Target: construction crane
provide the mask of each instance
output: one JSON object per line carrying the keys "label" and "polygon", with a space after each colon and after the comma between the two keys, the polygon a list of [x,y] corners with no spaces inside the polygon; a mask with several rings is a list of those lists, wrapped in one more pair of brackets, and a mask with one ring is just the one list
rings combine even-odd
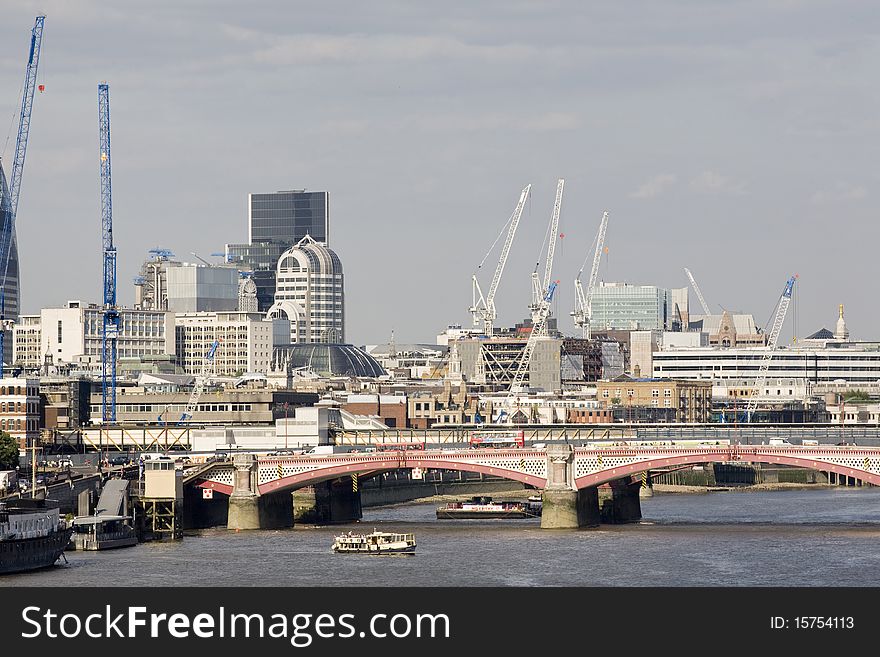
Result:
{"label": "construction crane", "polygon": [[542,283],[537,273],[537,264],[532,276],[532,294],[533,301],[531,307],[534,323],[543,306],[543,301],[549,290],[551,282],[551,274],[558,232],[560,212],[564,185],[564,179],[558,179],[555,200],[549,228],[549,242],[543,281]]}
{"label": "construction crane", "polygon": [[[544,286],[538,290],[539,285],[537,271],[532,273],[533,293],[537,290],[541,293],[531,305],[532,317],[532,330],[517,364],[517,368],[511,382],[504,406],[510,409],[514,397],[521,387],[526,374],[529,369],[532,356],[538,341],[547,334],[547,324],[550,314],[553,297],[558,283],[551,280],[552,268],[559,221],[564,183],[564,179],[558,179],[555,201],[550,223],[550,239],[545,267]],[[511,418],[513,414],[508,413],[507,419]]]}
{"label": "construction crane", "polygon": [[684,270],[695,292],[705,315],[711,315],[709,307],[703,296],[703,295],[692,274],[688,268],[685,268]]}
{"label": "construction crane", "polygon": [[796,275],[789,278],[778,303],[767,343],[767,348],[762,358],[754,387],[754,393],[750,396],[746,411],[747,422],[751,422],[752,415],[757,406],[757,399],[766,383],[767,375],[769,368],[785,318],[788,307],[791,300],[793,289],[797,276]]}
{"label": "construction crane", "polygon": [[117,342],[120,320],[117,304],[116,292],[117,282],[117,255],[113,240],[112,213],[111,164],[109,87],[106,81],[98,84],[99,145],[100,161],[100,185],[103,257],[103,313],[102,336],[102,413],[103,423],[116,423],[116,376]]}
{"label": "construction crane", "polygon": [[37,15],[32,31],[31,42],[22,95],[22,101],[15,152],[7,198],[8,203],[6,214],[7,219],[0,228],[0,267],[2,274],[0,281],[0,379],[3,375],[4,351],[3,333],[7,328],[5,313],[5,296],[11,247],[15,242],[15,222],[27,149],[34,95],[37,84],[37,75],[45,16]]}
{"label": "construction crane", "polygon": [[575,309],[571,314],[574,318],[575,324],[582,329],[583,338],[591,338],[591,332],[592,316],[591,303],[593,291],[596,286],[601,255],[604,244],[609,212],[605,211],[603,215],[597,235],[595,252],[586,293],[584,291],[580,278],[583,271],[583,266],[574,282],[576,293],[576,304]]}
{"label": "construction crane", "polygon": [[195,380],[194,387],[187,405],[177,424],[183,424],[192,418],[197,406],[207,380],[214,373],[215,359],[215,354],[220,340],[214,340],[203,360],[202,368]]}
{"label": "construction crane", "polygon": [[518,202],[509,222],[508,231],[494,275],[489,288],[488,294],[484,297],[475,273],[472,278],[472,290],[473,298],[472,305],[469,309],[473,317],[474,326],[478,326],[482,323],[484,333],[491,338],[494,328],[494,322],[497,316],[494,300],[524,206],[530,191],[531,184],[528,184],[522,191]]}

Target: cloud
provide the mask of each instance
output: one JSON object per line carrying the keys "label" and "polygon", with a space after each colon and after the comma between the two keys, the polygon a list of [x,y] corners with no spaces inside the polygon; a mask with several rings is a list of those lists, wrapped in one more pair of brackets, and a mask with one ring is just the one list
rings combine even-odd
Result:
{"label": "cloud", "polygon": [[860,185],[855,185],[844,182],[837,182],[831,190],[819,190],[814,193],[811,198],[811,203],[816,204],[820,204],[829,202],[854,201],[864,199],[867,195],[867,189]]}
{"label": "cloud", "polygon": [[690,182],[690,187],[697,192],[708,194],[741,194],[745,193],[745,184],[741,181],[737,181],[713,171],[706,170],[702,172]]}
{"label": "cloud", "polygon": [[657,196],[676,182],[677,178],[675,174],[659,174],[654,176],[641,185],[638,190],[630,195],[634,198],[652,198]]}

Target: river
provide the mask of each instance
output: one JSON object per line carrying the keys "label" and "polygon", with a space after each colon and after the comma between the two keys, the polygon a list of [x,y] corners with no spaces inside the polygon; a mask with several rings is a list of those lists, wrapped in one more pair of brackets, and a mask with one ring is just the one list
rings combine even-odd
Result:
{"label": "river", "polygon": [[[539,520],[436,520],[433,502],[366,509],[361,523],[316,528],[302,527],[279,531],[237,532],[215,529],[190,532],[179,542],[151,542],[112,551],[66,553],[68,564],[41,571],[0,577],[1,586],[426,586],[880,586],[880,487],[769,491],[738,491],[691,494],[660,494],[642,501],[642,523],[577,530],[540,530]],[[329,552],[334,534],[343,531],[369,531],[373,529],[414,532],[418,542],[417,554],[410,556],[339,555]]]}

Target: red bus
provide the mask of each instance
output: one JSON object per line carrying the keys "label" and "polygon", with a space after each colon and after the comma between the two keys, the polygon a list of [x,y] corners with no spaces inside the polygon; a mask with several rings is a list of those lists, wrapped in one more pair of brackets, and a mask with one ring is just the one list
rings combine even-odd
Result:
{"label": "red bus", "polygon": [[475,431],[471,433],[470,444],[472,448],[520,448],[524,447],[524,431]]}

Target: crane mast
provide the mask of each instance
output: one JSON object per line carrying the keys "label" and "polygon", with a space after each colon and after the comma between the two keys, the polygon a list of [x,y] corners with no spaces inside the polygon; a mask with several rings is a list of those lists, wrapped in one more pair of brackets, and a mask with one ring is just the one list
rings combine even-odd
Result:
{"label": "crane mast", "polygon": [[[15,222],[19,199],[22,175],[25,163],[34,96],[35,92],[45,15],[38,15],[33,26],[22,96],[22,101],[15,152],[7,196],[7,219],[0,228],[0,267],[2,274],[0,281],[0,329],[6,331],[5,296],[11,247],[15,240]],[[4,349],[2,332],[0,332],[0,379],[3,375]]]}
{"label": "crane mast", "polygon": [[593,292],[597,282],[599,266],[607,228],[608,212],[604,211],[597,236],[596,247],[586,294],[580,280],[580,272],[574,282],[576,294],[576,308],[571,314],[574,318],[575,324],[581,328],[583,337],[591,338],[591,324],[592,316],[591,303]]}
{"label": "crane mast", "polygon": [[203,361],[202,368],[195,381],[194,387],[186,408],[179,421],[178,426],[192,418],[207,380],[214,373],[215,359],[215,353],[220,341],[215,339],[209,349]]}
{"label": "crane mast", "polygon": [[552,268],[558,231],[564,184],[564,179],[558,179],[554,205],[549,230],[549,242],[543,282],[540,282],[537,271],[532,273],[532,280],[533,302],[531,307],[533,322],[537,321],[544,299],[549,291]]}
{"label": "crane mast", "polygon": [[116,291],[117,256],[113,240],[112,217],[111,163],[109,88],[107,83],[98,83],[100,175],[100,187],[102,222],[103,270],[103,312],[102,335],[102,417],[104,423],[116,423],[116,376],[117,342],[120,318],[117,306]]}
{"label": "crane mast", "polygon": [[473,316],[474,325],[477,326],[482,321],[484,333],[491,338],[494,328],[494,322],[497,316],[494,299],[499,284],[527,197],[530,191],[531,184],[528,184],[522,191],[518,202],[511,219],[504,245],[487,295],[484,297],[476,276],[473,276],[473,303],[469,310]]}
{"label": "crane mast", "polygon": [[774,319],[768,339],[767,349],[762,358],[754,388],[754,393],[750,396],[746,411],[747,421],[751,422],[752,415],[757,406],[757,398],[766,383],[767,375],[769,368],[785,318],[792,294],[796,276],[792,276],[788,280],[778,303]]}
{"label": "crane mast", "polygon": [[711,315],[711,313],[707,303],[703,296],[703,295],[692,274],[688,268],[685,268],[684,270],[696,294],[705,316],[706,315]]}

